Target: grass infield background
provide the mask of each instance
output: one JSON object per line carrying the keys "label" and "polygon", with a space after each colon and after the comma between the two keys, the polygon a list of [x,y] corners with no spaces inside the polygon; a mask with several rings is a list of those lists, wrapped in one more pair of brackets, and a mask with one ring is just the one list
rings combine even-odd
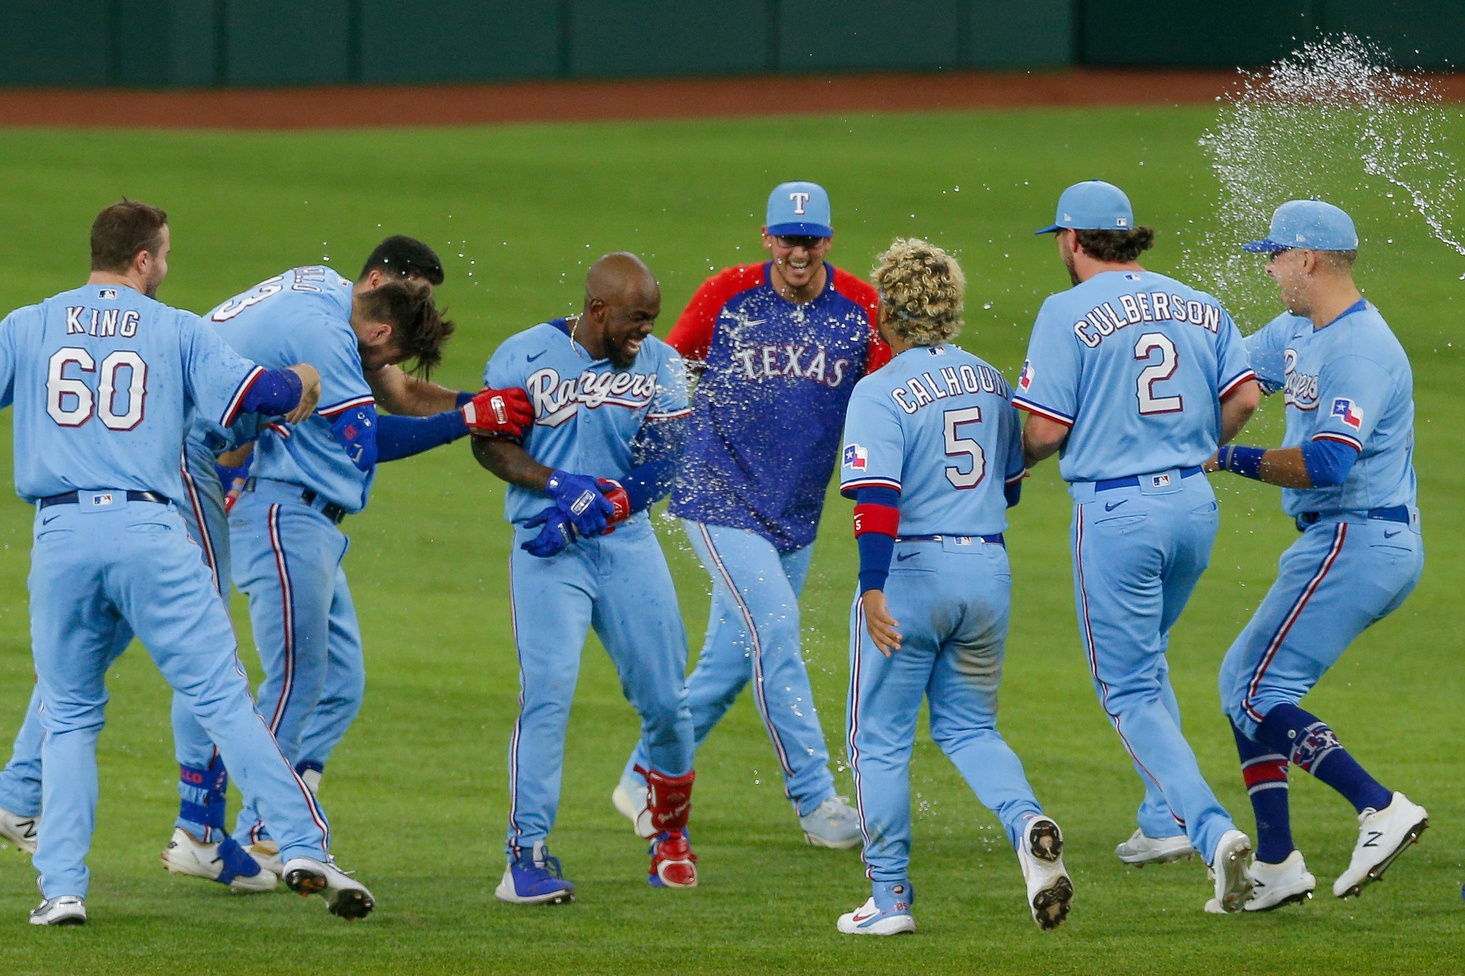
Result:
{"label": "grass infield background", "polygon": [[[1048,811],[1064,826],[1077,897],[1068,925],[1044,935],[1029,921],[1016,859],[995,822],[928,739],[918,741],[913,766],[917,935],[905,940],[854,940],[836,935],[833,921],[868,895],[857,854],[804,847],[752,703],[745,694],[700,753],[693,827],[703,886],[687,893],[649,889],[644,849],[608,800],[638,725],[596,640],[589,641],[570,727],[562,803],[551,846],[580,890],[575,905],[545,910],[495,902],[507,801],[504,762],[518,683],[505,591],[508,544],[500,487],[459,444],[381,468],[369,510],[344,525],[354,544],[347,561],[368,653],[369,697],[321,788],[340,859],[374,889],[379,909],[356,926],[287,895],[244,897],[159,867],[177,803],[165,684],[137,646],[113,668],[87,928],[46,932],[24,924],[37,896],[26,858],[0,849],[0,972],[73,974],[236,970],[261,973],[660,972],[1404,973],[1461,971],[1465,961],[1460,635],[1462,436],[1459,258],[1371,187],[1342,174],[1324,191],[1355,214],[1364,240],[1358,278],[1401,337],[1415,367],[1420,494],[1428,559],[1423,583],[1400,611],[1364,635],[1307,701],[1381,779],[1428,806],[1434,827],[1382,882],[1346,904],[1328,894],[1357,836],[1351,807],[1303,775],[1293,782],[1294,834],[1320,884],[1317,900],[1261,917],[1204,916],[1208,885],[1200,862],[1134,871],[1111,854],[1132,829],[1140,785],[1096,703],[1075,635],[1068,551],[1069,504],[1052,461],[1038,468],[1011,520],[1014,607],[1000,723]],[[438,248],[449,274],[440,294],[459,326],[438,378],[473,389],[494,346],[514,331],[577,308],[586,264],[608,249],[641,252],[663,282],[662,335],[711,269],[762,258],[757,236],[766,191],[782,179],[816,178],[832,191],[838,237],[830,260],[861,274],[894,235],[920,234],[958,252],[970,279],[964,345],[1014,377],[1040,300],[1068,284],[1049,238],[1033,238],[1062,186],[1097,175],[1123,185],[1161,238],[1145,264],[1190,278],[1221,293],[1248,332],[1276,311],[1259,261],[1250,280],[1210,281],[1207,235],[1258,237],[1268,214],[1242,229],[1214,225],[1217,184],[1197,140],[1216,112],[1200,109],[1073,109],[278,134],[7,130],[0,142],[2,309],[30,303],[85,280],[87,227],[99,208],[124,194],[168,208],[175,240],[163,300],[200,311],[284,268],[327,259],[350,277],[384,234],[412,233]],[[1214,684],[1220,658],[1263,594],[1294,531],[1278,510],[1276,489],[1218,476],[1223,517],[1212,565],[1171,639],[1172,674],[1191,741],[1214,788],[1245,830],[1253,824]],[[855,577],[847,504],[831,496],[803,603],[804,648],[831,753],[842,758],[848,608]],[[25,587],[30,510],[0,501],[0,739],[8,747],[31,687]],[[675,525],[659,528],[677,580],[694,655],[706,621],[707,579]],[[1266,405],[1241,440],[1273,446],[1281,439],[1281,403]],[[0,424],[0,472],[10,481],[10,424]],[[235,618],[252,668],[247,617],[236,595]]]}

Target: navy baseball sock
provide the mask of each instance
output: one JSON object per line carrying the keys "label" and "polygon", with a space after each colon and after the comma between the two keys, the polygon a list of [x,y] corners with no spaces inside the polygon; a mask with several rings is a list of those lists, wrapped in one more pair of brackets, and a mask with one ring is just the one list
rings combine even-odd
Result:
{"label": "navy baseball sock", "polygon": [[1295,848],[1290,831],[1288,760],[1286,756],[1248,737],[1232,724],[1233,731],[1241,763],[1242,773],[1254,811],[1257,828],[1256,859],[1267,863],[1276,864],[1286,859]]}
{"label": "navy baseball sock", "polygon": [[1258,727],[1257,740],[1288,756],[1291,762],[1333,788],[1351,802],[1360,814],[1369,807],[1380,811],[1390,804],[1393,795],[1365,771],[1342,746],[1333,730],[1314,715],[1294,705],[1283,704],[1273,707]]}

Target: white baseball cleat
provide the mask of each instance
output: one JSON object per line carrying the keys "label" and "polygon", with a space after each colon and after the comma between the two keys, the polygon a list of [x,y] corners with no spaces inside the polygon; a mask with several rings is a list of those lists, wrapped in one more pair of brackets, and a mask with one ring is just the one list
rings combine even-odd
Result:
{"label": "white baseball cleat", "polygon": [[1189,859],[1197,853],[1185,834],[1159,838],[1151,837],[1145,834],[1141,828],[1137,828],[1128,840],[1116,846],[1115,853],[1122,862],[1140,867],[1150,864],[1160,864]]}
{"label": "white baseball cleat", "polygon": [[[220,852],[221,844],[199,842],[184,828],[176,828],[161,857],[165,869],[171,873],[201,878],[222,883],[239,892],[252,893],[273,891],[278,882],[278,874],[261,867],[240,848],[236,848],[236,856],[229,860]],[[237,872],[240,867],[249,868],[252,864],[257,872],[251,876]]]}
{"label": "white baseball cleat", "polygon": [[631,821],[636,834],[644,839],[649,839],[655,836],[657,832],[652,824],[647,807],[648,789],[644,782],[630,775],[623,775],[612,794],[612,801],[617,811]]}
{"label": "white baseball cleat", "polygon": [[1284,861],[1276,864],[1253,859],[1250,872],[1255,885],[1251,899],[1245,903],[1244,910],[1248,912],[1268,911],[1287,904],[1310,899],[1316,886],[1316,879],[1306,868],[1301,851],[1293,850]]}
{"label": "white baseball cleat", "polygon": [[29,922],[33,925],[44,925],[63,926],[82,925],[86,923],[87,917],[83,898],[76,896],[60,896],[55,898],[47,899],[29,913]]}
{"label": "white baseball cleat", "polygon": [[21,852],[33,855],[36,850],[36,842],[40,816],[22,816],[0,808],[0,837],[12,843]]}
{"label": "white baseball cleat", "polygon": [[837,930],[844,934],[887,936],[914,933],[915,924],[911,909],[913,902],[913,889],[909,883],[903,881],[890,883],[875,882],[872,886],[872,896],[855,911],[841,915],[837,921]]}
{"label": "white baseball cleat", "polygon": [[1254,885],[1249,869],[1252,858],[1252,845],[1250,839],[1242,832],[1233,828],[1225,832],[1218,842],[1211,870],[1214,878],[1215,900],[1224,913],[1240,912],[1252,893]]}
{"label": "white baseball cleat", "polygon": [[847,797],[835,796],[824,801],[810,813],[798,817],[807,845],[835,849],[847,849],[859,846],[863,843],[859,814],[856,808],[851,806]]}
{"label": "white baseball cleat", "polygon": [[289,888],[304,897],[318,893],[325,899],[331,914],[351,920],[363,918],[374,909],[374,898],[366,887],[341,870],[332,862],[324,862],[313,858],[295,857],[284,864],[284,880]]}
{"label": "white baseball cleat", "polygon": [[262,868],[277,875],[283,875],[283,863],[280,857],[278,843],[271,839],[265,838],[244,847],[244,850],[260,864]]}
{"label": "white baseball cleat", "polygon": [[1340,898],[1356,897],[1366,885],[1379,879],[1398,856],[1419,838],[1420,834],[1429,826],[1426,810],[1398,792],[1393,792],[1390,804],[1382,810],[1365,809],[1359,816],[1359,836],[1347,870],[1333,883],[1333,893]]}
{"label": "white baseball cleat", "polygon": [[1032,819],[1025,826],[1017,853],[1026,885],[1027,899],[1035,923],[1044,931],[1050,931],[1061,925],[1070,912],[1074,888],[1062,862],[1063,841],[1060,828],[1051,818],[1040,816]]}

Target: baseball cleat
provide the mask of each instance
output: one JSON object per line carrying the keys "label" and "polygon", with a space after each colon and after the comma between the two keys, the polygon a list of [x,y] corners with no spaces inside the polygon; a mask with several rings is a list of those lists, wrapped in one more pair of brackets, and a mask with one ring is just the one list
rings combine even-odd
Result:
{"label": "baseball cleat", "polygon": [[1224,913],[1240,912],[1252,893],[1254,884],[1249,870],[1252,857],[1252,845],[1250,839],[1242,832],[1233,828],[1225,832],[1218,842],[1212,868],[1215,891],[1215,900]]}
{"label": "baseball cleat", "polygon": [[1074,888],[1062,862],[1063,841],[1060,828],[1051,818],[1040,816],[1032,819],[1025,825],[1018,851],[1019,860],[1026,885],[1027,898],[1034,921],[1043,931],[1050,931],[1061,925],[1070,912]]}
{"label": "baseball cleat", "polygon": [[337,867],[333,861],[323,861],[306,857],[295,857],[284,864],[284,881],[289,888],[304,897],[314,894],[323,895],[331,914],[351,920],[367,917],[374,907],[374,898],[366,887]]}
{"label": "baseball cleat", "polygon": [[649,839],[656,834],[651,822],[647,807],[648,790],[644,782],[631,775],[624,775],[618,783],[612,794],[612,801],[617,811],[631,821],[636,834],[644,839]]}
{"label": "baseball cleat", "polygon": [[1385,871],[1406,848],[1415,842],[1429,825],[1425,809],[1409,800],[1402,793],[1394,792],[1389,806],[1381,810],[1366,808],[1359,816],[1359,837],[1347,869],[1333,884],[1333,893],[1340,898],[1357,897],[1366,885],[1381,878]]}
{"label": "baseball cleat", "polygon": [[697,856],[692,852],[686,830],[665,831],[652,841],[649,850],[652,859],[647,882],[656,887],[681,888],[695,887],[698,883],[696,866]]}
{"label": "baseball cleat", "polygon": [[837,922],[838,932],[845,934],[884,936],[914,933],[915,924],[911,909],[913,902],[913,889],[908,881],[889,883],[875,882],[872,887],[874,893],[864,904],[854,911],[840,916]]}
{"label": "baseball cleat", "polygon": [[0,837],[12,843],[21,852],[33,855],[36,850],[37,834],[40,816],[22,816],[0,808]]}
{"label": "baseball cleat", "polygon": [[1254,860],[1251,867],[1251,874],[1254,884],[1252,897],[1243,905],[1246,912],[1269,911],[1286,904],[1308,900],[1316,886],[1316,878],[1306,869],[1301,851],[1293,850],[1284,861],[1276,864]]}
{"label": "baseball cleat", "polygon": [[280,857],[278,843],[268,838],[263,838],[243,848],[264,870],[272,872],[278,876],[283,874],[283,863]]}
{"label": "baseball cleat", "polygon": [[1189,859],[1195,855],[1196,851],[1185,834],[1157,838],[1146,835],[1141,828],[1137,828],[1128,840],[1116,846],[1115,853],[1122,862],[1140,867],[1150,864],[1160,864]]}
{"label": "baseball cleat", "polygon": [[60,896],[55,898],[46,899],[36,908],[29,912],[29,922],[33,925],[70,926],[86,924],[87,916],[83,898],[78,896]]}
{"label": "baseball cleat", "polygon": [[171,873],[202,878],[229,886],[232,890],[249,893],[272,891],[277,886],[278,874],[265,869],[230,837],[221,843],[204,843],[197,840],[184,828],[176,828],[161,857],[165,869]]}
{"label": "baseball cleat", "polygon": [[851,806],[847,797],[835,796],[824,801],[810,813],[799,817],[799,823],[807,843],[811,846],[835,849],[847,849],[860,846],[863,840],[858,810]]}
{"label": "baseball cleat", "polygon": [[495,890],[495,897],[502,902],[517,904],[561,904],[573,901],[575,886],[565,879],[558,859],[549,855],[544,842],[535,842],[530,850],[517,849],[517,854],[508,863],[502,879]]}

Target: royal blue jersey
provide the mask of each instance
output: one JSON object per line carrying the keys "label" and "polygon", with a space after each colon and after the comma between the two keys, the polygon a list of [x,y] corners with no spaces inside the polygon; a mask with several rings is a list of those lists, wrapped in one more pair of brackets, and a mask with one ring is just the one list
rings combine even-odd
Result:
{"label": "royal blue jersey", "polygon": [[86,285],[9,314],[0,324],[0,407],[14,405],[15,489],[27,501],[78,489],[116,489],[158,492],[181,504],[184,496],[179,469],[188,420],[193,411],[222,427],[234,423],[251,382],[264,371],[232,350],[197,315],[164,305],[127,286]]}
{"label": "royal blue jersey", "polygon": [[[483,384],[497,389],[522,388],[527,392],[535,417],[533,425],[524,432],[523,447],[536,461],[553,469],[617,481],[640,464],[638,435],[646,421],[684,417],[688,414],[685,368],[677,351],[653,336],[646,336],[631,367],[620,370],[606,358],[595,359],[571,336],[570,319],[555,319],[516,334],[499,346],[485,367]],[[547,494],[510,485],[506,494],[506,521],[526,521],[552,503]]]}
{"label": "royal blue jersey", "polygon": [[1317,439],[1343,442],[1361,453],[1341,485],[1304,489],[1283,489],[1283,507],[1287,514],[1354,512],[1416,504],[1416,480],[1412,465],[1414,405],[1411,368],[1404,350],[1376,308],[1362,300],[1324,328],[1316,329],[1310,319],[1283,313],[1245,340],[1251,363],[1266,392],[1284,391],[1286,426],[1283,447],[1296,447]]}
{"label": "royal blue jersey", "polygon": [[875,290],[868,284],[826,263],[827,286],[814,300],[798,305],[780,296],[770,282],[770,263],[728,268],[706,282],[691,301],[667,339],[701,375],[693,394],[687,446],[669,510],[690,520],[752,530],[782,551],[799,549],[813,542],[836,457],[846,408],[856,381],[888,360],[889,351],[874,329]]}
{"label": "royal blue jersey", "polygon": [[1046,300],[1038,314],[1013,401],[1018,407],[1072,428],[1061,453],[1060,474],[1067,482],[1088,482],[1200,465],[1218,448],[1221,400],[1252,377],[1242,339],[1231,317],[1215,298],[1160,274],[1146,271],[1106,271]]}
{"label": "royal blue jersey", "polygon": [[1019,414],[1010,402],[1012,391],[996,369],[956,345],[908,348],[883,368],[858,382],[848,407],[840,469],[840,491],[853,498],[861,487],[890,487],[899,492],[899,534],[976,536],[1000,533],[1007,528],[1005,484],[1020,480],[1024,472]]}
{"label": "royal blue jersey", "polygon": [[[376,469],[358,470],[332,429],[332,421],[343,412],[375,402],[363,373],[358,341],[350,323],[353,283],[328,267],[301,267],[280,274],[219,305],[207,317],[225,341],[239,353],[272,369],[307,362],[321,373],[321,397],[316,413],[293,428],[277,422],[259,430],[252,475],[299,484],[354,513],[365,507]],[[237,430],[229,440],[231,444],[243,439]]]}

